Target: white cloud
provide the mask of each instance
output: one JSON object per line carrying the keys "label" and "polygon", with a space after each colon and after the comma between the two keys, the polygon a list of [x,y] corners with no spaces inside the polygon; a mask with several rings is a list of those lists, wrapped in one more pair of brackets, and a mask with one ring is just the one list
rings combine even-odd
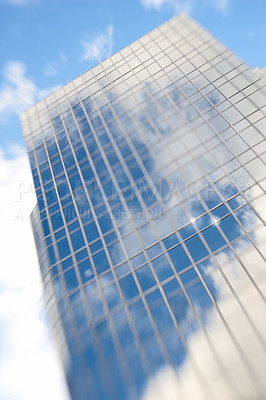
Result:
{"label": "white cloud", "polygon": [[59,70],[56,64],[54,63],[49,63],[45,65],[44,70],[44,74],[48,76],[54,76],[59,74]]}
{"label": "white cloud", "polygon": [[[266,330],[265,303],[251,282],[236,258],[230,259],[226,252],[222,252],[216,258],[226,278],[230,283],[234,291],[234,295],[230,291],[225,280],[211,261],[207,268],[213,279],[213,283],[218,294],[217,304],[226,324],[214,308],[208,312],[208,322],[205,327],[209,340],[215,348],[215,357],[204,334],[201,330],[195,331],[187,338],[188,352],[193,358],[193,363],[187,358],[178,371],[171,367],[165,366],[154,375],[148,382],[141,400],[174,400],[178,398],[186,400],[206,400],[206,393],[202,393],[202,387],[192,366],[197,365],[197,369],[201,374],[201,382],[207,382],[209,393],[217,394],[217,399],[239,400],[244,399],[264,399],[266,391],[266,384],[265,373],[266,365],[265,348],[257,334],[264,340]],[[266,289],[266,278],[265,263],[253,246],[248,246],[244,241],[235,246],[235,251],[259,287],[263,294]],[[253,233],[253,239],[263,253],[266,249],[265,238],[265,226]],[[219,366],[219,362],[223,367],[223,371],[227,371],[234,388],[232,392],[229,380]],[[227,325],[233,335],[241,352],[239,352],[230,334],[227,330]],[[244,312],[234,296],[237,295],[245,311]],[[266,198],[260,198],[262,208]],[[249,211],[245,216],[246,221],[250,219]],[[251,369],[257,375],[258,379],[254,379]],[[246,316],[245,312],[250,316],[251,324]],[[244,354],[244,360],[240,354]]]}
{"label": "white cloud", "polygon": [[193,0],[141,0],[141,1],[143,5],[146,9],[150,9],[155,8],[156,10],[160,10],[163,5],[167,5],[173,8],[176,14],[177,13],[182,11],[187,12],[192,12]]}
{"label": "white cloud", "polygon": [[4,72],[4,80],[0,89],[0,124],[6,122],[7,118],[13,114],[19,113],[40,99],[56,89],[55,87],[42,90],[37,87],[33,81],[26,76],[26,67],[22,62],[16,61],[7,62]]}
{"label": "white cloud", "polygon": [[5,83],[0,92],[0,118],[9,114],[17,113],[21,111],[25,108],[33,104],[36,95],[37,89],[34,83],[25,76],[25,67],[23,63],[19,62],[9,62],[6,66],[4,73]]}
{"label": "white cloud", "polygon": [[[230,391],[230,384],[227,378],[222,374],[218,364],[209,346],[203,333],[198,331],[188,339],[188,350],[208,385],[208,390],[219,395],[214,398],[233,400],[264,398],[266,387],[265,376],[259,371],[265,371],[266,365],[264,352],[260,348],[259,341],[248,325],[244,313],[240,314],[238,305],[236,302],[229,305],[227,300],[225,300],[218,305],[228,309],[229,322],[233,327],[233,331],[237,341],[243,351],[245,348],[245,356],[252,368],[261,377],[262,381],[254,386],[252,376],[247,373],[248,369],[236,349],[230,336],[226,330],[221,327],[221,321],[218,315],[213,312],[212,321],[206,328],[208,335],[215,347],[215,350],[225,370],[229,371],[232,379],[234,383],[237,394]],[[179,398],[186,400],[202,400],[206,399],[206,394],[202,393],[202,388],[195,374],[195,371],[191,363],[187,361],[177,373],[172,367],[167,366],[158,371],[156,375],[149,380],[142,398],[142,400],[175,400]],[[256,310],[252,318],[256,325],[260,325],[262,336],[265,332],[266,328],[265,315],[265,311],[256,297],[252,296],[251,292],[247,291],[242,295],[246,297],[245,301],[249,303],[249,310]]]}
{"label": "white cloud", "polygon": [[201,8],[212,7],[217,10],[224,13],[228,11],[229,5],[229,0],[203,0],[199,2],[196,0],[141,0],[141,2],[146,9],[150,9],[155,8],[156,10],[160,10],[162,6],[166,5],[172,8],[176,14],[177,13],[182,11],[185,12],[190,13],[199,6],[199,3]]}
{"label": "white cloud", "polygon": [[35,2],[37,0],[3,0],[11,4],[22,6],[27,5],[27,4]]}
{"label": "white cloud", "polygon": [[61,52],[60,54],[60,58],[63,63],[66,63],[68,60],[65,54]]}
{"label": "white cloud", "polygon": [[224,12],[226,12],[228,10],[229,6],[229,0],[217,0],[216,3],[216,8],[221,11]]}
{"label": "white cloud", "polygon": [[168,0],[142,0],[143,5],[148,8],[152,8],[153,7],[157,9],[160,9],[163,4],[168,2]]}
{"label": "white cloud", "polygon": [[[54,398],[64,400],[68,398],[57,356],[47,328],[42,298],[42,289],[37,259],[29,215],[36,201],[27,157],[23,149],[17,147],[9,148],[9,155],[13,155],[9,159],[0,150],[0,218],[1,222],[0,229],[1,256],[0,263],[0,327],[2,348],[0,366],[0,398],[6,399],[27,400]],[[49,385],[43,385],[44,381],[49,382]]]}
{"label": "white cloud", "polygon": [[99,62],[108,57],[112,55],[113,39],[113,26],[109,25],[106,30],[98,35],[92,40],[82,42],[83,51],[81,56],[82,60],[96,60]]}

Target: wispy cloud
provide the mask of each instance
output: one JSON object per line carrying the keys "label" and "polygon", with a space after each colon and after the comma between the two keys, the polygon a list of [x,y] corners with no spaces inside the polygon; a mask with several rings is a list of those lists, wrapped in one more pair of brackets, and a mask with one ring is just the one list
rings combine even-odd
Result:
{"label": "wispy cloud", "polygon": [[2,0],[5,1],[7,3],[9,3],[14,5],[23,6],[34,2],[37,0]]}
{"label": "wispy cloud", "polygon": [[44,74],[48,76],[54,76],[59,74],[59,70],[57,66],[57,64],[53,63],[49,63],[45,65],[44,70]]}
{"label": "wispy cloud", "polygon": [[25,75],[25,66],[20,62],[9,62],[6,66],[4,72],[4,84],[0,92],[0,116],[16,113],[22,111],[24,107],[30,106],[34,101],[36,95],[37,89],[34,83],[29,79]]}
{"label": "wispy cloud", "polygon": [[65,54],[61,52],[60,54],[60,58],[63,63],[66,63],[68,60]]}
{"label": "wispy cloud", "polygon": [[4,70],[3,78],[3,82],[0,89],[0,125],[6,122],[9,116],[20,112],[56,89],[56,88],[39,89],[33,81],[26,76],[26,67],[21,61],[12,61],[8,62]]}
{"label": "wispy cloud", "polygon": [[172,8],[173,8],[176,13],[181,11],[190,12],[191,12],[193,5],[193,0],[141,0],[142,3],[145,8],[149,10],[150,9],[155,8],[156,10],[160,10],[162,6],[166,5],[171,7]]}
{"label": "wispy cloud", "polygon": [[108,25],[107,29],[103,32],[99,34],[92,40],[82,41],[82,45],[83,49],[81,57],[82,60],[96,60],[99,62],[108,57],[112,55],[113,41],[113,25]]}
{"label": "wispy cloud", "polygon": [[142,0],[142,4],[147,8],[153,8],[160,9],[162,5],[168,1],[169,0]]}
{"label": "wispy cloud", "polygon": [[229,0],[217,0],[215,3],[217,9],[223,12],[227,12],[229,8]]}
{"label": "wispy cloud", "polygon": [[[174,11],[176,13],[183,11],[186,12],[193,12],[199,5],[197,0],[140,0],[144,7],[148,10],[153,9],[160,10],[162,6],[166,6],[171,7]],[[200,7],[203,8],[211,7],[223,13],[227,13],[229,9],[229,0],[202,0],[200,3]]]}

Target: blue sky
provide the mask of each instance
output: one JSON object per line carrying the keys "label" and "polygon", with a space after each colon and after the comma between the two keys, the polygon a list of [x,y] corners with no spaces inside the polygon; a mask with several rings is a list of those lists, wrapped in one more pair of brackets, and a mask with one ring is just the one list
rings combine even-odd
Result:
{"label": "blue sky", "polygon": [[[22,144],[22,136],[16,113],[35,101],[50,89],[68,82],[111,54],[117,51],[180,11],[185,10],[207,29],[243,59],[252,67],[266,66],[266,50],[263,44],[266,37],[266,2],[262,0],[251,1],[231,0],[151,0],[113,1],[109,0],[91,1],[79,0],[75,2],[67,0],[0,0],[0,34],[2,39],[0,46],[1,61],[0,80],[0,146],[6,149],[11,143]],[[6,97],[11,94],[6,91],[12,88],[14,97],[7,104]],[[10,69],[17,80],[10,81]],[[17,79],[24,80],[20,88]]]}
{"label": "blue sky", "polygon": [[[0,265],[0,375],[0,398],[22,400],[54,398],[58,400],[65,400],[67,397],[57,359],[43,315],[43,306],[40,280],[32,235],[28,217],[35,203],[35,197],[18,117],[18,113],[59,85],[63,85],[113,53],[117,51],[180,11],[186,11],[203,26],[244,60],[252,67],[266,67],[266,50],[265,46],[266,32],[266,0],[161,0],[88,0],[0,0],[0,52],[1,56],[0,73],[0,215],[1,222],[0,239],[2,246]],[[43,389],[44,375],[51,384]],[[40,394],[39,387],[43,388]]]}

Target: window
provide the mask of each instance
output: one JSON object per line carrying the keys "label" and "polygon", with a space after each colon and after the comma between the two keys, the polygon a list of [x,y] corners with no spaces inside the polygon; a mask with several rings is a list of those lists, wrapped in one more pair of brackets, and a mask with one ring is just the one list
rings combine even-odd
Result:
{"label": "window", "polygon": [[135,281],[132,275],[131,274],[123,278],[119,281],[123,294],[126,300],[129,300],[139,294]]}

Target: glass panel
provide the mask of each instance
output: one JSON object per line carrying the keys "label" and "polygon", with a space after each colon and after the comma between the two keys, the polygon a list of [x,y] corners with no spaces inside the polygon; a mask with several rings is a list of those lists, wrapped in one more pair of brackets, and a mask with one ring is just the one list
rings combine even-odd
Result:
{"label": "glass panel", "polygon": [[127,277],[121,279],[120,282],[119,282],[124,296],[127,301],[137,295],[139,293],[134,279],[132,275],[128,275]]}

